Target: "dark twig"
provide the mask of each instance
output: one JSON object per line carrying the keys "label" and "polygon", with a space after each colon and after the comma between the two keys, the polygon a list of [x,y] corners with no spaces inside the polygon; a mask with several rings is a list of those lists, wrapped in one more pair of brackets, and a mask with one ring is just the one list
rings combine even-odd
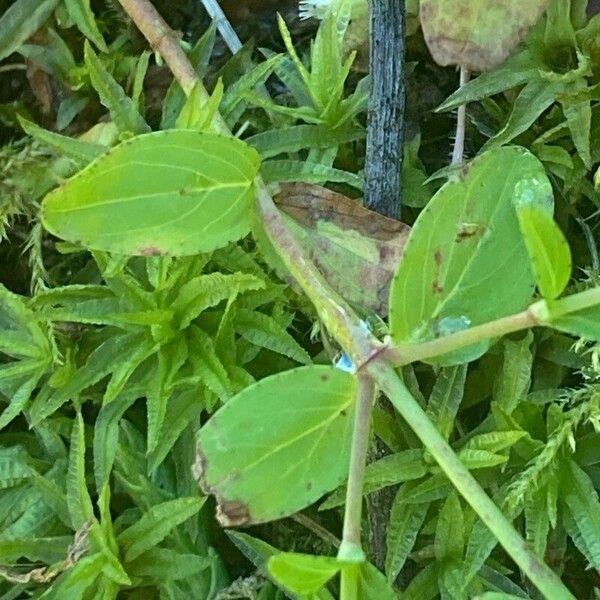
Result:
{"label": "dark twig", "polygon": [[405,87],[404,53],[405,45],[405,0],[378,0],[371,2],[371,42],[370,63],[371,93],[369,105],[367,147],[365,173],[366,180],[365,205],[369,208],[391,218],[399,218],[401,211],[401,171],[404,121]]}

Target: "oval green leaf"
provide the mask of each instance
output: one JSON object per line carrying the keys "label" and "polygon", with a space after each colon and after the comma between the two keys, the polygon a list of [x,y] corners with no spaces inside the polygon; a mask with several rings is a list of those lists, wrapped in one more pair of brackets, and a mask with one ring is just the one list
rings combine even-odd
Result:
{"label": "oval green leaf", "polygon": [[551,300],[557,298],[565,289],[571,276],[572,262],[570,247],[564,235],[551,215],[542,208],[528,203],[517,207],[517,214],[519,223],[529,255],[539,291],[545,299]]}
{"label": "oval green leaf", "polygon": [[72,178],[46,196],[42,206],[42,220],[47,229],[60,238],[93,249],[129,255],[166,255],[181,256],[213,251],[245,236],[250,230],[251,203],[254,195],[253,182],[259,170],[259,155],[241,140],[189,130],[170,130],[141,135],[125,141],[94,161]]}
{"label": "oval green leaf", "polygon": [[523,39],[530,27],[534,25],[548,4],[549,0],[473,0],[420,0],[420,19],[425,39],[433,57],[441,66],[461,65],[475,71],[488,71],[503,62],[518,43]]}
{"label": "oval green leaf", "polygon": [[347,477],[355,399],[355,377],[340,370],[325,366],[308,366],[269,377],[247,388],[230,400],[201,429],[198,435],[195,474],[203,490],[215,496],[218,504],[217,516],[224,526],[235,526],[265,522],[284,517],[301,510],[341,484]]}
{"label": "oval green leaf", "polygon": [[[484,153],[466,166],[458,179],[446,183],[437,193],[417,219],[392,284],[390,300],[390,320],[393,339],[399,343],[425,341],[503,317],[524,309],[532,297],[535,285],[528,254],[520,230],[514,206],[518,199],[542,206],[552,206],[552,190],[541,163],[527,151],[517,148],[502,148]],[[488,345],[479,345],[471,351],[442,358],[443,365],[472,360],[484,352]]]}

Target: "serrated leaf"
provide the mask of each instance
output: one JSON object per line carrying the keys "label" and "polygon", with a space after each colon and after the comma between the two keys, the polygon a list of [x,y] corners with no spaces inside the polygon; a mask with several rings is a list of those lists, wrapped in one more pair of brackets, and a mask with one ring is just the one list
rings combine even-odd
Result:
{"label": "serrated leaf", "polygon": [[94,473],[97,491],[102,490],[108,481],[114,461],[117,448],[119,432],[119,422],[128,408],[135,402],[137,394],[124,393],[101,408],[95,423],[94,430],[93,450],[94,456]]}
{"label": "serrated leaf", "polygon": [[140,134],[150,132],[150,127],[138,111],[132,99],[127,96],[122,88],[105,67],[86,40],[84,48],[84,58],[92,84],[98,93],[102,103],[110,112],[112,118],[119,131]]}
{"label": "serrated leaf", "polygon": [[518,220],[529,255],[539,291],[545,299],[552,300],[558,297],[565,289],[571,277],[572,261],[569,243],[549,212],[537,206],[528,204],[516,207]]}
{"label": "serrated leaf", "polygon": [[507,121],[500,131],[489,140],[484,147],[484,150],[497,147],[508,143],[519,135],[527,131],[544,112],[554,103],[557,94],[561,88],[561,84],[538,79],[535,77],[530,79],[520,91],[513,104],[512,110]]}
{"label": "serrated leaf", "polygon": [[405,503],[396,500],[400,497],[397,493],[390,512],[389,522],[387,528],[387,548],[385,564],[385,571],[389,582],[394,582],[402,569],[416,541],[418,533],[423,525],[429,507],[428,503],[406,505]]}
{"label": "serrated leaf", "polygon": [[43,25],[58,4],[59,0],[18,0],[10,5],[0,19],[0,61],[11,54]]}
{"label": "serrated leaf", "polygon": [[43,224],[56,236],[90,248],[128,255],[187,255],[212,251],[246,235],[250,228],[250,207],[254,192],[252,183],[258,171],[259,163],[258,154],[240,141],[232,138],[186,130],[172,130],[139,136],[123,142],[89,165],[44,199],[42,213]]}
{"label": "serrated leaf", "polygon": [[256,345],[286,356],[300,363],[307,364],[311,362],[310,356],[286,330],[274,319],[268,315],[255,311],[239,309],[235,320],[236,331],[244,338]]}
{"label": "serrated leaf", "polygon": [[362,128],[356,127],[337,129],[333,130],[329,127],[317,125],[297,125],[281,129],[276,129],[260,132],[245,139],[247,143],[257,150],[263,160],[285,153],[295,153],[307,148],[328,148],[334,145],[339,145],[364,138],[367,132]]}
{"label": "serrated leaf", "polygon": [[93,507],[86,483],[84,425],[82,415],[78,413],[73,425],[67,479],[67,504],[73,528],[77,530],[94,519],[94,514]]}
{"label": "serrated leaf", "polygon": [[531,0],[525,4],[517,0],[420,0],[420,20],[425,39],[436,62],[444,66],[461,65],[473,71],[488,71],[503,62],[525,35],[529,28],[534,25],[550,0]]}
{"label": "serrated leaf", "polygon": [[[429,469],[423,458],[422,450],[411,449],[389,455],[367,465],[365,471],[363,487],[363,495],[375,492],[383,488],[423,477]],[[337,490],[324,502],[320,505],[319,510],[327,510],[341,505],[345,502],[346,487]]]}
{"label": "serrated leaf", "polygon": [[297,182],[301,182],[317,184],[334,183],[345,183],[358,190],[362,190],[364,186],[363,178],[355,174],[318,163],[314,163],[297,160],[285,160],[269,160],[263,163],[261,169],[261,173],[266,183]]}
{"label": "serrated leaf", "polygon": [[71,18],[79,30],[103,52],[108,52],[106,44],[98,28],[96,19],[90,5],[90,0],[65,0],[65,5]]}
{"label": "serrated leaf", "polygon": [[[552,190],[542,165],[535,157],[522,149],[504,148],[484,153],[471,162],[457,181],[450,181],[440,189],[417,219],[392,284],[390,296],[390,317],[393,339],[397,342],[406,343],[430,339],[506,316],[525,309],[532,295],[534,282],[513,205],[514,197],[526,196],[533,202],[552,203]],[[487,344],[482,344],[456,356],[440,357],[444,364],[474,360],[487,349]]]}
{"label": "serrated leaf", "polygon": [[153,451],[149,452],[148,459],[148,473],[154,473],[169,453],[187,426],[194,424],[198,421],[198,417],[202,409],[202,401],[195,389],[192,389],[173,396],[169,401],[169,408],[164,420],[160,438]]}
{"label": "serrated leaf", "polygon": [[188,349],[185,339],[177,338],[170,343],[160,348],[157,354],[157,366],[151,378],[147,395],[147,419],[148,423],[147,438],[147,452],[153,451],[157,445],[162,431],[163,424],[167,410],[167,405],[173,389],[173,384],[178,372],[188,358]]}
{"label": "serrated leaf", "polygon": [[[198,456],[195,469],[202,488],[217,498],[219,519],[226,526],[270,521],[297,512],[340,484],[346,478],[355,399],[355,380],[351,375],[330,367],[312,365],[269,377],[247,388],[226,403],[198,433]],[[267,478],[277,483],[267,488],[263,485]]]}
{"label": "serrated leaf", "polygon": [[47,145],[61,154],[70,158],[75,161],[78,165],[83,166],[102,155],[108,149],[101,145],[79,140],[50,131],[44,129],[23,117],[19,117],[19,122],[26,133],[41,142]]}
{"label": "serrated leaf", "polygon": [[184,329],[205,310],[216,305],[225,300],[236,298],[239,294],[252,290],[264,289],[264,281],[250,274],[242,273],[225,274],[221,273],[211,273],[192,278],[181,286],[176,297],[170,306],[176,315],[180,329]]}
{"label": "serrated leaf", "polygon": [[547,495],[545,490],[535,490],[530,496],[526,496],[524,500],[524,510],[526,539],[532,546],[536,554],[543,559],[545,555],[550,525],[548,514],[547,499]]}
{"label": "serrated leaf", "polygon": [[[212,22],[210,26],[199,39],[189,53],[188,58],[194,68],[199,79],[202,80],[204,75],[214,46],[216,31],[216,26]],[[175,120],[186,100],[186,96],[178,82],[174,79],[167,91],[162,107],[161,130],[169,129],[175,127]]]}
{"label": "serrated leaf", "polygon": [[462,560],[464,544],[464,516],[458,496],[454,490],[447,498],[443,504],[438,516],[435,533],[434,544],[435,557],[438,561],[451,560]]}
{"label": "serrated leaf", "polygon": [[572,519],[565,520],[566,529],[579,549],[594,568],[600,571],[600,502],[592,481],[586,473],[572,460],[568,460],[563,471],[562,483],[564,491],[562,492],[564,500]]}
{"label": "serrated leaf", "polygon": [[119,545],[124,551],[126,561],[131,561],[158,545],[175,527],[183,523],[195,515],[203,506],[206,498],[198,497],[179,498],[161,503],[153,506],[141,516],[139,520],[121,533],[117,539]]}
{"label": "serrated leaf", "polygon": [[531,374],[533,363],[533,356],[530,348],[533,341],[533,334],[529,331],[521,340],[515,341],[508,339],[503,340],[503,359],[502,366],[496,378],[493,396],[494,400],[508,416],[517,408],[519,403],[525,399],[531,383]]}
{"label": "serrated leaf", "polygon": [[160,583],[165,580],[177,580],[189,578],[209,568],[213,562],[213,558],[200,556],[196,554],[183,554],[168,548],[154,547],[128,563],[127,570],[132,576],[144,578],[156,583]]}
{"label": "serrated leaf", "polygon": [[498,454],[485,450],[479,450],[467,448],[464,448],[457,454],[465,466],[469,469],[489,468],[503,464],[508,461],[508,456]]}
{"label": "serrated leaf", "polygon": [[453,429],[455,419],[459,409],[464,393],[464,388],[467,371],[467,365],[457,365],[457,366],[441,369],[438,374],[428,402],[427,412],[432,416],[432,419],[444,437],[448,440]]}

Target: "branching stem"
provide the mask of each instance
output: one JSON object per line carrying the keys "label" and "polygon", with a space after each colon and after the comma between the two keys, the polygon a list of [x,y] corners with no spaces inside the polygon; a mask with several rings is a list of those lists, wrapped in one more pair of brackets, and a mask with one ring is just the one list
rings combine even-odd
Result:
{"label": "branching stem", "polygon": [[[396,408],[412,428],[452,482],[510,555],[548,600],[576,600],[554,572],[531,551],[510,523],[472,476],[434,426],[417,402],[410,394],[391,365],[381,343],[372,336],[364,324],[341,297],[333,291],[309,260],[301,247],[287,228],[263,182],[258,178],[256,182],[258,214],[269,238],[293,276],[316,307],[321,319],[332,335],[356,364],[365,364],[365,372],[360,374],[360,378],[369,376],[387,395]],[[148,0],[118,0],[153,47],[159,52],[187,95],[197,85],[204,98],[209,97],[173,33]],[[346,592],[345,600],[357,600],[358,567],[346,570],[350,574],[342,580],[342,593]],[[591,290],[587,297],[577,299],[569,305],[563,305],[560,310],[574,310],[600,295],[600,290]],[[219,114],[214,123],[215,130],[225,135],[231,134]],[[363,451],[361,445],[356,445],[356,454]],[[362,486],[358,491],[362,499]]]}

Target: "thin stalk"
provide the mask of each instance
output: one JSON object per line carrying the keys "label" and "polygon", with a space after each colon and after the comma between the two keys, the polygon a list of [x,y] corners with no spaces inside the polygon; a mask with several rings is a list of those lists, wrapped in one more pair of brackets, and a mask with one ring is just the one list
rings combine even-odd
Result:
{"label": "thin stalk", "polygon": [[217,0],[200,0],[206,11],[216,26],[227,46],[232,54],[236,54],[242,47],[240,39],[227,18]]}
{"label": "thin stalk", "polygon": [[508,521],[496,504],[492,501],[432,423],[425,412],[404,385],[392,367],[381,362],[377,361],[369,366],[369,373],[416,434],[459,492],[471,506],[511,557],[548,600],[575,600],[574,596],[567,590],[557,575],[535,555]]}
{"label": "thin stalk", "polygon": [[382,353],[383,357],[395,366],[401,366],[445,354],[488,339],[498,338],[514,332],[539,326],[552,326],[554,320],[564,317],[570,314],[596,306],[600,304],[600,286],[554,301],[550,304],[543,300],[535,303],[524,311],[427,342],[411,344],[401,344],[394,346],[388,346]]}
{"label": "thin stalk", "polygon": [[355,562],[362,562],[365,558],[361,540],[361,523],[363,486],[370,431],[371,414],[375,391],[374,383],[370,377],[363,373],[358,375],[358,386],[356,413],[354,423],[346,497],[342,542],[338,554],[340,560]]}
{"label": "thin stalk", "polygon": [[507,334],[540,325],[538,318],[531,309],[477,326],[450,334],[427,342],[390,346],[384,351],[384,355],[394,366],[403,366],[415,362],[442,355],[467,346],[486,340],[501,337]]}
{"label": "thin stalk", "polygon": [[[451,164],[454,165],[458,165],[463,162],[466,130],[466,104],[462,104],[458,109],[457,114],[457,124],[455,141],[453,149]],[[460,74],[459,87],[462,88],[468,83],[470,76],[469,70],[465,67],[461,65],[460,70]]]}

